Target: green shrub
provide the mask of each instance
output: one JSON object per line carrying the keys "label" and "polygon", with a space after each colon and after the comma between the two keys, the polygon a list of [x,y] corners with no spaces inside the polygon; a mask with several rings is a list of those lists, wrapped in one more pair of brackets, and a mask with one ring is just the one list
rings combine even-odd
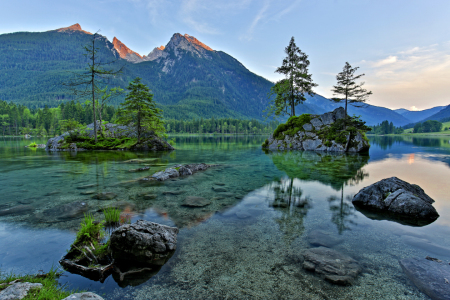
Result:
{"label": "green shrub", "polygon": [[33,142],[29,144],[28,147],[35,148],[37,147],[37,144],[34,142]]}
{"label": "green shrub", "polygon": [[283,139],[285,135],[294,136],[298,131],[302,129],[303,125],[310,122],[311,120],[311,115],[309,114],[301,114],[303,115],[290,117],[286,123],[284,124],[280,124],[276,129],[274,132],[273,137],[276,139]]}
{"label": "green shrub", "polygon": [[104,237],[103,222],[96,222],[91,214],[86,214],[81,224],[81,228],[78,232],[74,244],[77,245],[82,245],[89,244],[95,241],[97,241]]}

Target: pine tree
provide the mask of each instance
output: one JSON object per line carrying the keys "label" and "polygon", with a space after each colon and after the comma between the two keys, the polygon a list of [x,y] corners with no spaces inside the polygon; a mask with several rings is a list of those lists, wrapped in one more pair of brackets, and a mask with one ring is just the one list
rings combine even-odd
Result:
{"label": "pine tree", "polygon": [[129,84],[127,88],[129,92],[125,99],[125,102],[120,104],[120,106],[118,113],[119,117],[117,123],[136,127],[137,135],[137,143],[139,144],[143,131],[150,130],[158,135],[165,132],[161,115],[162,111],[157,108],[153,100],[153,95],[145,84],[141,83],[141,78],[137,77]]}
{"label": "pine tree", "polygon": [[347,117],[347,104],[350,104],[354,106],[361,107],[366,101],[368,97],[372,92],[362,88],[364,81],[357,85],[356,81],[360,78],[366,74],[355,75],[355,73],[359,67],[352,68],[350,64],[347,61],[342,71],[336,77],[337,81],[337,85],[333,87],[332,92],[336,95],[343,95],[343,98],[332,98],[331,100],[338,103],[341,102],[345,102],[345,113]]}
{"label": "pine tree", "polygon": [[307,55],[298,48],[295,43],[294,37],[292,37],[289,44],[285,49],[286,57],[283,59],[282,66],[278,68],[275,72],[285,75],[285,79],[278,81],[271,89],[269,93],[269,97],[276,96],[268,110],[268,115],[274,114],[277,116],[286,114],[291,116],[295,116],[295,106],[300,104],[306,100],[305,94],[314,95],[312,88],[318,85],[312,82],[311,74],[308,73],[308,68],[310,63]]}

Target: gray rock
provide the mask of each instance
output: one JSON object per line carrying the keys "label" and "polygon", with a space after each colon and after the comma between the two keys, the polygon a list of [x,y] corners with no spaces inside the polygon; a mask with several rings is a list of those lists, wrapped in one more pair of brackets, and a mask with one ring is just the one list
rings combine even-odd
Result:
{"label": "gray rock", "polygon": [[69,296],[63,299],[64,300],[103,300],[105,299],[96,294],[91,292],[85,292],[83,293],[76,293]]}
{"label": "gray rock", "polygon": [[216,192],[227,192],[227,189],[222,187],[212,187],[212,189]]}
{"label": "gray rock", "polygon": [[304,141],[303,141],[302,145],[305,150],[310,150],[314,151],[323,144],[321,140],[313,140],[309,139]]}
{"label": "gray rock", "polygon": [[95,187],[98,185],[96,184],[88,184],[86,185],[78,186],[77,189],[85,189],[93,187]]}
{"label": "gray rock", "polygon": [[182,190],[179,190],[175,191],[167,191],[161,193],[164,195],[179,195],[184,193],[187,191]]}
{"label": "gray rock", "polygon": [[333,112],[327,112],[320,116],[320,118],[323,124],[325,125],[329,125],[335,122],[335,114],[334,116]]}
{"label": "gray rock", "polygon": [[32,283],[26,282],[22,283],[18,282],[20,283],[15,283],[0,292],[0,300],[12,300],[21,299],[27,296],[30,290],[35,289],[40,289],[44,286],[40,283]]}
{"label": "gray rock", "polygon": [[336,109],[332,112],[334,114],[335,118],[335,120],[344,119],[346,115],[345,113],[345,109],[342,107],[340,107]]}
{"label": "gray rock", "polygon": [[101,200],[111,200],[117,197],[117,194],[110,192],[102,192],[93,196],[94,199]]}
{"label": "gray rock", "polygon": [[202,163],[199,164],[193,164],[183,165],[177,165],[171,168],[156,173],[151,176],[151,179],[160,181],[164,181],[170,178],[175,178],[181,176],[186,176],[191,175],[198,171],[203,171],[215,165],[209,165]]}
{"label": "gray rock", "polygon": [[147,194],[142,197],[146,200],[150,200],[158,198],[157,197],[157,195],[155,194]]}
{"label": "gray rock", "polygon": [[79,193],[82,195],[89,195],[94,194],[98,191],[94,190],[86,190],[88,191],[83,191]]}
{"label": "gray rock", "polygon": [[21,215],[31,213],[35,210],[34,209],[31,205],[20,205],[1,210],[0,211],[0,216],[13,215]]}
{"label": "gray rock", "polygon": [[82,216],[88,209],[88,205],[86,202],[80,201],[70,203],[66,204],[57,206],[43,211],[43,215],[49,217],[54,217],[58,219],[67,219],[74,218],[80,216]]}
{"label": "gray rock", "polygon": [[310,244],[314,246],[322,246],[330,248],[342,242],[344,240],[342,239],[337,237],[327,232],[320,230],[313,230],[308,234],[307,239]]}
{"label": "gray rock", "polygon": [[423,258],[407,258],[398,261],[400,265],[407,276],[417,287],[420,290],[434,300],[446,300],[450,299],[450,287],[449,283],[450,279],[450,265],[446,263],[430,260]]}
{"label": "gray rock", "polygon": [[320,130],[320,128],[324,125],[320,118],[313,118],[311,121],[311,123],[314,127],[316,130]]}
{"label": "gray rock", "polygon": [[405,222],[420,225],[423,221],[427,224],[437,219],[439,215],[436,210],[432,205],[434,201],[417,185],[410,184],[396,177],[391,177],[377,182],[360,190],[354,197],[352,201],[355,207],[375,211],[381,213],[386,213],[394,217],[403,217]]}
{"label": "gray rock", "polygon": [[208,205],[212,202],[211,201],[202,197],[193,196],[189,196],[185,198],[182,204],[183,206],[194,207],[203,207]]}
{"label": "gray rock", "polygon": [[303,125],[303,129],[306,131],[311,131],[313,128],[314,127],[310,124],[308,123]]}
{"label": "gray rock", "polygon": [[314,272],[326,280],[334,284],[345,285],[351,285],[354,280],[361,271],[361,269],[357,261],[346,255],[335,250],[323,247],[316,248],[308,249],[302,252],[303,260],[303,269]]}
{"label": "gray rock", "polygon": [[178,229],[139,219],[136,223],[123,225],[118,228],[111,234],[110,243],[110,247],[114,259],[118,262],[132,261],[152,265],[163,265],[172,255],[176,248]]}

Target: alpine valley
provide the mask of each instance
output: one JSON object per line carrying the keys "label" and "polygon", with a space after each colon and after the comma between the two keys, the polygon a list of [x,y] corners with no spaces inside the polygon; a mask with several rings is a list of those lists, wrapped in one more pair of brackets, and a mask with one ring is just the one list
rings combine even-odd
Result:
{"label": "alpine valley", "polygon": [[[105,37],[100,35],[96,42],[98,59],[103,62],[110,62],[109,68],[123,70],[122,75],[108,80],[107,85],[125,88],[132,79],[140,76],[143,82],[149,86],[154,94],[154,98],[164,111],[164,117],[170,119],[179,119],[220,118],[226,117],[263,120],[269,100],[267,94],[274,83],[253,73],[237,60],[228,54],[211,48],[190,35],[175,33],[165,46],[156,47],[147,55],[141,55],[130,49],[115,36],[111,42]],[[60,103],[74,99],[73,95],[61,84],[70,81],[75,73],[85,71],[87,64],[84,47],[92,41],[92,33],[83,30],[78,23],[72,26],[44,32],[20,32],[0,35],[0,99],[32,107],[56,106]],[[403,110],[394,111],[387,108],[369,105],[359,108],[349,107],[349,114],[359,115],[369,125],[376,125],[387,119],[397,127],[427,119],[445,107],[437,107],[420,113]],[[341,106],[319,95],[315,95],[296,108],[296,114],[307,113],[321,114]],[[111,104],[118,104],[124,100],[117,97]],[[83,102],[87,99],[75,99]]]}

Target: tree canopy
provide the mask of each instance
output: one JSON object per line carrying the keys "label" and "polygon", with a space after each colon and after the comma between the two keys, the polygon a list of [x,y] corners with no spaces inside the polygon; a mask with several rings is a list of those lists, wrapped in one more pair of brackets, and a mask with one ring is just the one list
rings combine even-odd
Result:
{"label": "tree canopy", "polygon": [[130,82],[127,88],[128,92],[124,103],[121,103],[118,112],[119,117],[117,123],[136,127],[137,135],[137,143],[139,144],[143,132],[147,130],[153,131],[156,135],[160,135],[165,132],[164,123],[161,115],[162,111],[156,107],[156,105],[153,100],[153,95],[148,87],[141,82],[141,78],[137,77],[132,81]]}
{"label": "tree canopy", "polygon": [[268,95],[272,99],[269,107],[267,111],[268,116],[273,114],[276,116],[284,115],[295,116],[295,106],[300,104],[306,100],[305,94],[314,95],[312,88],[318,85],[312,81],[312,75],[308,73],[308,68],[310,63],[307,55],[298,48],[295,43],[294,37],[292,37],[289,44],[285,49],[286,56],[283,60],[281,68],[280,66],[275,72],[285,75],[285,79],[278,81],[271,89]]}

